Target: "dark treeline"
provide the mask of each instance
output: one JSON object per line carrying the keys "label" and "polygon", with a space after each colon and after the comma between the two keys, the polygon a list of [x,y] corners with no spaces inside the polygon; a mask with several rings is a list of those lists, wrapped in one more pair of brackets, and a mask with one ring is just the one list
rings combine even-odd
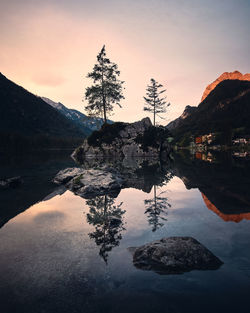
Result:
{"label": "dark treeline", "polygon": [[29,150],[35,150],[52,148],[55,149],[72,149],[78,146],[82,142],[83,138],[69,137],[57,137],[53,136],[43,135],[26,136],[21,134],[15,133],[6,133],[0,132],[0,150],[7,150],[20,151],[18,152]]}

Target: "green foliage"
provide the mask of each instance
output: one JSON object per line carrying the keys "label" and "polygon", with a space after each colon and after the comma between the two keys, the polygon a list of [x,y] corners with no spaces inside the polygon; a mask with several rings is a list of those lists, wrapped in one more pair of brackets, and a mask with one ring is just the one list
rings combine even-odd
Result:
{"label": "green foliage", "polygon": [[92,146],[97,146],[95,147],[101,146],[102,143],[110,144],[112,143],[114,139],[119,137],[119,132],[125,128],[127,124],[125,123],[119,122],[115,122],[117,123],[109,124],[104,124],[100,130],[98,131],[94,131],[88,138],[88,144]]}
{"label": "green foliage", "polygon": [[135,137],[135,142],[141,144],[143,151],[148,151],[148,147],[151,147],[160,148],[162,143],[170,136],[170,133],[168,129],[162,127],[158,127],[152,126],[147,129],[146,129],[142,135],[137,135],[136,139]]}
{"label": "green foliage", "polygon": [[106,56],[105,44],[97,57],[97,64],[94,65],[93,71],[87,74],[87,78],[92,79],[93,85],[86,88],[85,97],[89,104],[85,106],[86,111],[93,116],[103,116],[105,124],[107,121],[107,117],[113,110],[114,103],[121,107],[120,102],[121,99],[124,99],[122,86],[124,82],[118,79],[120,72],[117,65],[109,60]]}
{"label": "green foliage", "polygon": [[155,126],[156,115],[157,116],[161,118],[159,114],[164,113],[166,113],[166,108],[171,105],[170,104],[169,102],[168,105],[166,101],[166,97],[161,97],[162,94],[166,92],[166,90],[160,90],[164,87],[152,78],[150,81],[150,85],[147,86],[146,93],[146,97],[144,97],[145,104],[144,109],[144,111],[148,111],[152,113],[153,113],[153,125]]}

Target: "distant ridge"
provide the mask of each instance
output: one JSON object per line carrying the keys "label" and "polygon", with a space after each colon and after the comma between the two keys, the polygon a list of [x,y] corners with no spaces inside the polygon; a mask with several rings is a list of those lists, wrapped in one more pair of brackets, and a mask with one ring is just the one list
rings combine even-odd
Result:
{"label": "distant ridge", "polygon": [[[59,102],[55,102],[50,99],[45,97],[41,97],[42,101],[43,100],[53,107],[61,113],[66,117],[72,121],[86,133],[89,135],[92,131],[99,130],[103,123],[103,119],[98,117],[89,117],[86,115],[77,110],[67,108],[66,106]],[[113,123],[111,120],[106,121],[110,124]]]}
{"label": "distant ridge", "polygon": [[244,75],[238,71],[233,71],[235,72],[225,72],[218,77],[217,79],[207,86],[202,96],[201,101],[202,102],[210,93],[221,81],[228,80],[245,80],[250,81],[250,74],[248,73],[244,74]]}
{"label": "distant ridge", "polygon": [[223,80],[217,85],[190,115],[180,121],[179,125],[172,131],[177,141],[184,136],[186,137],[203,135],[212,132],[222,132],[228,135],[228,141],[230,138],[232,130],[241,128],[243,133],[246,135],[250,135],[250,81],[236,80]]}
{"label": "distant ridge", "polygon": [[186,106],[181,116],[170,122],[166,127],[166,129],[167,127],[170,131],[176,128],[181,124],[182,120],[186,119],[189,116],[198,108],[194,106],[188,106],[190,105]]}
{"label": "distant ridge", "polygon": [[[207,86],[203,94],[201,99],[201,103],[205,100],[216,87],[222,82],[228,80],[250,81],[250,75],[249,73],[243,74],[245,75],[241,74],[238,70],[233,72],[225,72],[219,76],[216,80]],[[172,121],[166,126],[169,130],[174,131],[172,130],[176,129],[182,125],[189,116],[194,115],[195,112],[200,111],[197,109],[201,106],[193,106],[187,105],[181,116]],[[236,83],[235,84],[231,84],[231,88],[238,86]],[[207,114],[209,114],[208,111]],[[199,121],[196,122],[199,123]],[[226,93],[226,88],[225,91]]]}

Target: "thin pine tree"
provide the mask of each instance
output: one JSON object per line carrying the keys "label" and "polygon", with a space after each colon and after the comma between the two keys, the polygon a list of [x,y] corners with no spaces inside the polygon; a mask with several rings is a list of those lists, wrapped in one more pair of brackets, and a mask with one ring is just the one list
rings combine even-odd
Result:
{"label": "thin pine tree", "polygon": [[107,117],[113,110],[115,104],[121,107],[120,100],[124,99],[123,92],[123,86],[124,81],[119,80],[120,72],[117,65],[109,60],[106,56],[105,44],[97,56],[97,62],[94,66],[92,72],[88,73],[87,78],[93,79],[93,85],[86,88],[85,94],[85,98],[89,103],[84,107],[90,116],[103,116],[104,123],[107,124]]}
{"label": "thin pine tree", "polygon": [[169,107],[171,103],[167,103],[166,100],[167,97],[162,95],[166,92],[166,89],[161,89],[164,87],[163,86],[152,78],[149,85],[147,86],[146,91],[146,95],[147,96],[143,97],[145,102],[144,111],[148,111],[152,113],[153,113],[153,124],[155,127],[156,123],[156,117],[158,117],[162,118],[159,114],[166,113],[168,105]]}

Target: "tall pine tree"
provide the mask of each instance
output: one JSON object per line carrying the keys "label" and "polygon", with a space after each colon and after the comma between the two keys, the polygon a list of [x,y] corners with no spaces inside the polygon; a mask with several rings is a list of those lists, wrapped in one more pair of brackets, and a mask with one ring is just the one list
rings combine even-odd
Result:
{"label": "tall pine tree", "polygon": [[121,99],[124,99],[122,86],[124,82],[118,79],[120,72],[117,65],[109,60],[106,56],[105,44],[97,56],[97,62],[94,66],[93,71],[87,74],[87,78],[93,79],[93,85],[86,88],[85,97],[89,104],[84,107],[90,116],[103,116],[104,123],[107,123],[107,116],[113,111],[114,103],[121,107],[120,102]]}
{"label": "tall pine tree", "polygon": [[146,92],[146,97],[144,97],[145,104],[144,109],[144,111],[148,111],[152,113],[153,113],[153,124],[155,127],[156,121],[156,116],[160,117],[160,115],[158,114],[165,113],[166,113],[166,108],[171,104],[166,102],[166,97],[162,97],[161,95],[167,91],[164,89],[162,90],[163,86],[157,82],[152,78],[150,81],[150,83],[147,87]]}

